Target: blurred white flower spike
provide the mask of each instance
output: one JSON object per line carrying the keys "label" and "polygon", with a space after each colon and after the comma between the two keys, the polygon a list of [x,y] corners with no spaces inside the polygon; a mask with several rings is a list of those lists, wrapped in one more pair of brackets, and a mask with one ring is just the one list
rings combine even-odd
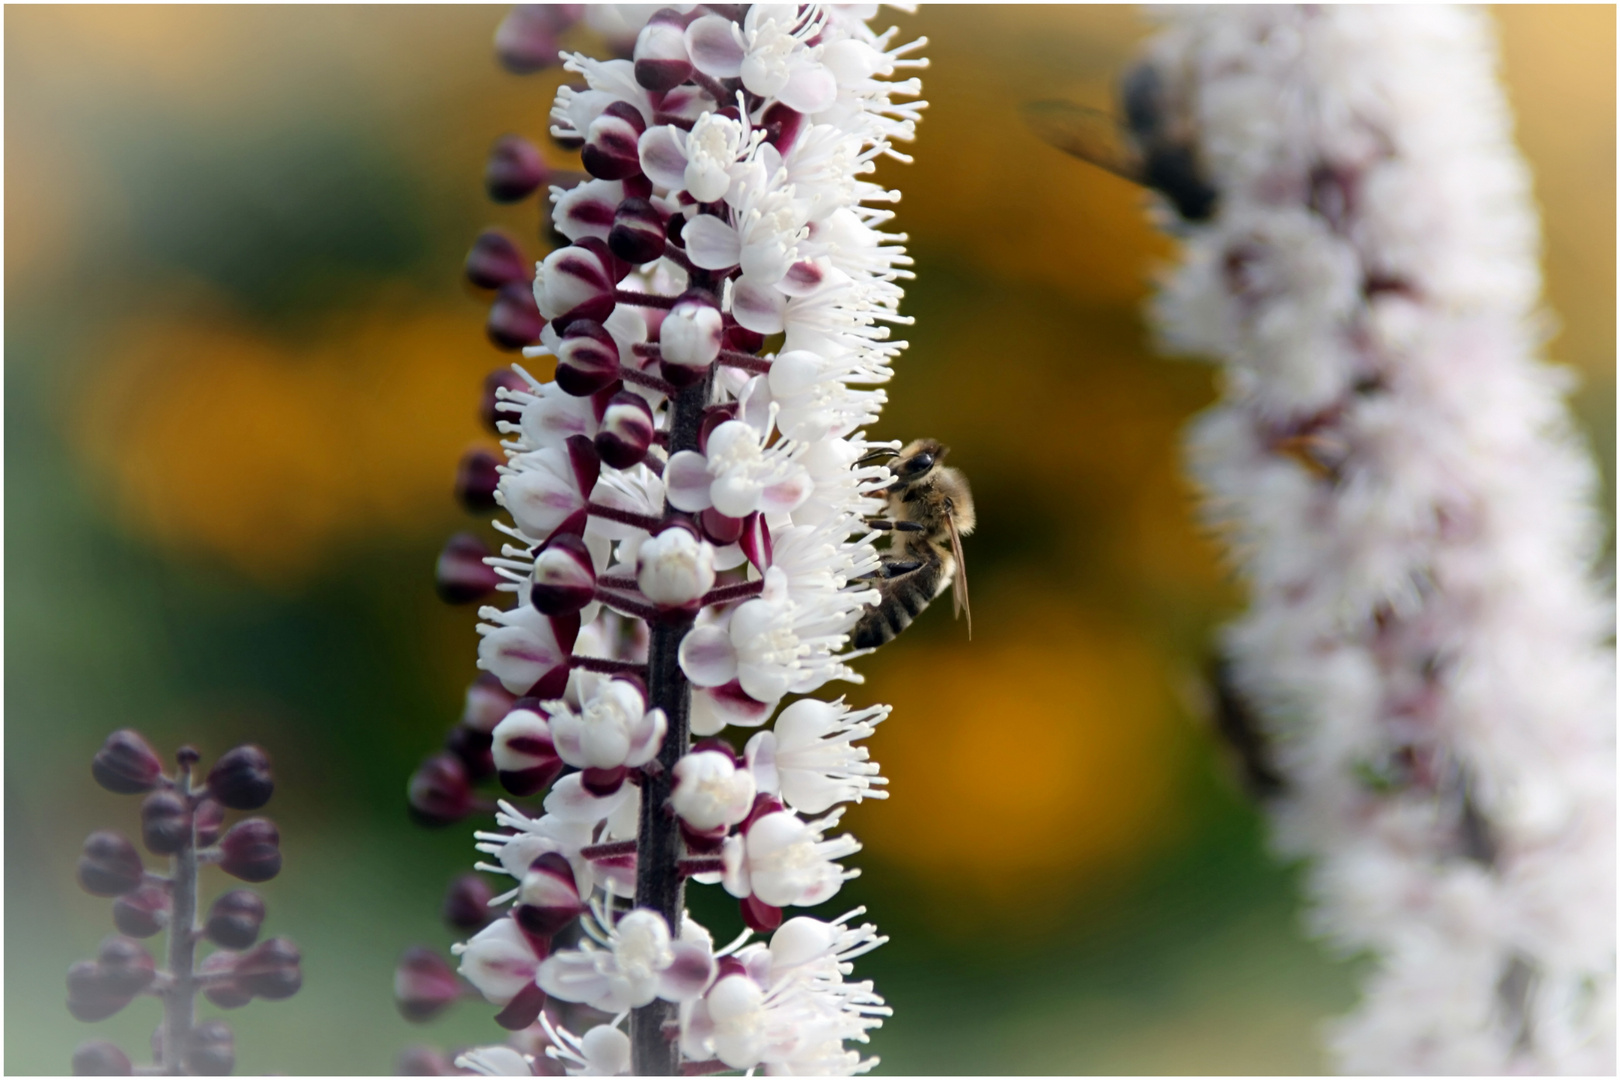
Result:
{"label": "blurred white flower spike", "polygon": [[1361,1003],[1330,1038],[1337,1066],[1348,1073],[1613,1074],[1615,1067],[1615,701],[1612,603],[1589,574],[1602,530],[1591,508],[1596,478],[1560,401],[1569,377],[1539,360],[1548,322],[1539,314],[1538,231],[1527,168],[1514,147],[1486,12],[1416,5],[1170,9],[1124,89],[1128,127],[1146,152],[1180,152],[1181,199],[1167,182],[1162,216],[1183,246],[1154,303],[1154,321],[1168,349],[1219,359],[1223,399],[1193,425],[1188,454],[1211,521],[1228,538],[1252,605],[1223,635],[1231,704],[1252,714],[1265,742],[1276,842],[1284,853],[1309,857],[1313,928],[1335,945],[1376,957]]}
{"label": "blurred white flower spike", "polygon": [[[509,235],[486,233],[467,262],[473,283],[497,290],[489,331],[498,346],[523,349],[526,364],[487,381],[486,418],[505,440],[506,462],[469,454],[457,489],[469,509],[503,508],[506,543],[479,566],[483,543],[462,535],[441,563],[441,595],[460,603],[508,592],[511,603],[480,608],[479,679],[446,751],[425,764],[410,788],[418,818],[442,824],[487,808],[474,786],[496,778],[513,797],[543,797],[543,809],[500,802],[499,832],[479,832],[480,869],[510,877],[508,892],[460,881],[446,909],[472,938],[457,950],[464,979],[496,1006],[513,1042],[466,1053],[457,1063],[483,1073],[672,1074],[733,1070],[851,1074],[877,1063],[852,1049],[889,1011],[869,983],[847,983],[851,958],[883,942],[874,929],[784,916],[783,907],[820,904],[858,872],[839,863],[861,849],[849,834],[829,836],[846,803],[884,796],[877,764],[857,745],[889,711],[798,699],[769,727],[784,698],[859,679],[849,665],[852,627],[874,601],[881,490],[894,480],[863,433],[884,405],[908,265],[903,236],[882,231],[898,195],[869,181],[877,159],[912,139],[921,110],[918,47],[867,27],[875,8],[789,5],[524,11],[509,18],[500,38],[509,67],[527,69],[581,17],[622,50],[625,58],[558,57],[583,86],[561,88],[548,118],[551,136],[580,153],[586,175],[547,171],[535,147],[512,135],[498,142],[487,179],[493,196],[512,202],[552,179],[547,223],[561,242],[533,270]],[[730,891],[749,930],[723,949],[684,912],[687,879]],[[401,1002],[412,1017],[434,1011],[445,995],[438,979],[433,1001]],[[550,360],[554,382],[531,376]]]}

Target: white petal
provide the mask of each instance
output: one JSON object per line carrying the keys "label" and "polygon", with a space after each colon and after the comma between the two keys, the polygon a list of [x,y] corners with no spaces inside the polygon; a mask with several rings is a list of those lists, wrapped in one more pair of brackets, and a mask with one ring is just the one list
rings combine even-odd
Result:
{"label": "white petal", "polygon": [[737,322],[746,329],[766,335],[781,332],[784,328],[784,316],[786,309],[786,297],[774,287],[754,284],[745,278],[738,281],[732,292],[732,313]]}
{"label": "white petal", "polygon": [[701,16],[686,28],[687,50],[695,66],[706,75],[721,79],[738,77],[745,53],[732,20],[716,14]]}
{"label": "white petal", "polygon": [[736,229],[711,214],[699,214],[686,224],[680,236],[690,260],[699,267],[714,270],[730,268],[738,264],[741,252],[740,241]]}
{"label": "white petal", "polygon": [[723,686],[737,677],[737,653],[726,631],[716,626],[695,627],[682,640],[679,651],[679,665],[695,686],[708,688]]}
{"label": "white petal", "polygon": [[703,455],[694,451],[682,450],[673,455],[667,464],[664,477],[667,500],[677,509],[688,512],[695,512],[709,508],[712,504],[710,494],[712,480],[707,469],[707,460]]}
{"label": "white petal", "polygon": [[643,171],[655,184],[670,190],[682,188],[687,161],[684,144],[685,133],[671,125],[657,125],[647,129],[639,139],[638,154]]}
{"label": "white petal", "polygon": [[786,84],[776,96],[783,103],[799,112],[811,115],[821,112],[831,106],[837,98],[838,84],[832,73],[819,63],[803,63],[795,66]]}

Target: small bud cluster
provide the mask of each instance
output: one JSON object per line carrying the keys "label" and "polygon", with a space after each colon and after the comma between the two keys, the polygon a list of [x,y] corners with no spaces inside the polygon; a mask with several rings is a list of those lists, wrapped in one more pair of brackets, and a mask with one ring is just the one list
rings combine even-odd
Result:
{"label": "small bud cluster", "polygon": [[[786,915],[784,908],[823,903],[857,872],[840,864],[861,845],[836,829],[846,803],[885,795],[862,740],[889,711],[804,698],[832,680],[860,681],[848,665],[851,628],[877,595],[879,493],[894,480],[861,429],[876,419],[899,342],[890,341],[909,261],[895,236],[879,231],[898,195],[863,179],[916,126],[918,81],[891,79],[910,51],[836,6],[757,5],[616,13],[628,58],[562,57],[585,85],[560,89],[551,114],[553,139],[579,153],[587,179],[552,186],[549,225],[560,244],[533,271],[512,237],[486,232],[467,260],[470,280],[496,292],[489,328],[497,344],[555,360],[553,382],[516,367],[487,380],[484,417],[505,440],[506,462],[476,450],[462,462],[456,494],[471,512],[506,511],[498,555],[470,533],[454,537],[439,560],[439,593],[454,603],[509,593],[511,606],[480,608],[479,676],[445,751],[426,762],[409,784],[411,810],[424,823],[452,823],[489,806],[477,785],[491,781],[539,807],[499,801],[498,831],[478,833],[483,870],[512,877],[516,886],[499,896],[464,880],[453,887],[445,915],[474,936],[458,948],[458,971],[423,949],[405,954],[395,983],[401,1010],[413,1020],[436,1014],[470,986],[496,1007],[514,1042],[463,1054],[455,1063],[482,1072],[656,1073],[752,1070],[853,1073],[874,1064],[848,1048],[889,1013],[869,983],[848,982],[852,959],[884,941],[872,926]],[[737,901],[747,931],[721,948],[683,910],[686,881],[719,885]],[[513,136],[497,142],[488,173],[493,196],[514,200],[548,179],[538,150]],[[439,1068],[444,1058],[413,1050],[411,1069]],[[538,15],[513,13],[498,42]],[[756,730],[743,746],[724,737],[728,726]]]}
{"label": "small bud cluster", "polygon": [[[255,893],[241,888],[221,894],[199,919],[198,866],[211,863],[240,880],[258,883],[274,878],[281,868],[278,828],[268,819],[251,816],[225,828],[225,811],[257,811],[269,801],[274,787],[267,755],[258,746],[244,745],[227,752],[196,785],[198,753],[187,746],[178,752],[176,773],[166,775],[161,758],[136,731],[122,730],[111,734],[92,760],[92,775],[101,786],[118,794],[145,795],[140,808],[141,842],[151,854],[170,858],[169,876],[148,872],[133,841],[111,829],[94,832],[86,840],[77,867],[78,883],[92,895],[113,898],[113,921],[119,933],[104,939],[94,960],[77,961],[67,972],[68,1009],[77,1020],[92,1022],[115,1015],[139,995],[162,999],[165,1018],[153,1038],[158,1073],[227,1076],[235,1063],[231,1029],[220,1021],[196,1022],[195,999],[198,992],[220,1008],[237,1008],[256,998],[279,1000],[295,994],[302,982],[299,949],[285,937],[258,941],[266,906]],[[91,1040],[74,1051],[74,1075],[129,1075],[137,1070],[127,1055],[110,1041]],[[154,936],[168,929],[167,967],[161,968],[139,940]],[[196,962],[197,942],[208,941],[216,950]]]}

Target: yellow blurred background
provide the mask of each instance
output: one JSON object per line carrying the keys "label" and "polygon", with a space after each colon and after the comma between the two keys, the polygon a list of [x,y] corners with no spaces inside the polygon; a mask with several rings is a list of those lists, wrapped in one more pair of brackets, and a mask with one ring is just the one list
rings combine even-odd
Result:
{"label": "yellow blurred background", "polygon": [[[389,1004],[391,963],[407,944],[450,940],[435,921],[438,891],[472,856],[466,829],[424,835],[402,822],[403,780],[454,718],[475,657],[471,613],[435,605],[430,565],[446,533],[466,525],[447,494],[458,455],[485,437],[475,416],[481,378],[504,359],[483,337],[481,300],[459,281],[463,251],[488,223],[535,238],[536,206],[493,207],[479,190],[484,153],[508,130],[541,139],[559,71],[514,78],[492,61],[496,7],[8,7],[6,25],[7,1071],[62,1072],[77,1041],[110,1030],[135,1050],[155,1019],[137,1005],[107,1025],[77,1025],[61,1008],[63,971],[105,932],[105,905],[75,891],[71,864],[89,828],[130,827],[134,807],[90,787],[84,764],[106,731],[126,724],[215,753],[250,737],[278,757],[288,871],[266,889],[273,929],[306,945],[306,990],[297,998],[233,1013],[241,1072],[383,1072],[408,1041],[460,1044],[494,1036],[487,1010],[470,1006],[436,1028],[409,1030]],[[905,308],[916,320],[878,437],[941,437],[973,481],[982,525],[968,547],[976,611],[973,642],[939,610],[869,662],[850,699],[896,706],[871,743],[893,796],[851,813],[865,875],[847,889],[896,940],[863,963],[898,1012],[873,1043],[892,1072],[1317,1072],[1316,1024],[1348,1003],[1353,972],[1300,939],[1291,873],[1268,862],[1257,818],[1228,780],[1197,709],[1210,628],[1239,602],[1213,547],[1196,533],[1178,463],[1178,431],[1213,396],[1207,368],[1153,357],[1138,312],[1167,244],[1147,226],[1139,191],[1044,147],[1017,119],[1022,103],[1055,96],[1101,106],[1145,27],[1129,7],[961,6],[894,16],[907,36],[928,36],[927,114],[911,166],[884,165],[919,273]],[[1548,301],[1562,328],[1550,351],[1582,377],[1573,404],[1602,464],[1612,517],[1615,374],[1615,13],[1611,7],[1497,8],[1506,80],[1545,216]]]}

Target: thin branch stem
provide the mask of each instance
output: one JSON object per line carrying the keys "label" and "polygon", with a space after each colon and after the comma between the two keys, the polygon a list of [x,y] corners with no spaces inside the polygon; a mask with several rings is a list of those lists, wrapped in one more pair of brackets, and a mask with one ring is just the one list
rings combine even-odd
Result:
{"label": "thin branch stem", "polygon": [[574,655],[570,661],[572,668],[608,675],[633,675],[644,678],[648,675],[647,665],[626,661],[595,657]]}

